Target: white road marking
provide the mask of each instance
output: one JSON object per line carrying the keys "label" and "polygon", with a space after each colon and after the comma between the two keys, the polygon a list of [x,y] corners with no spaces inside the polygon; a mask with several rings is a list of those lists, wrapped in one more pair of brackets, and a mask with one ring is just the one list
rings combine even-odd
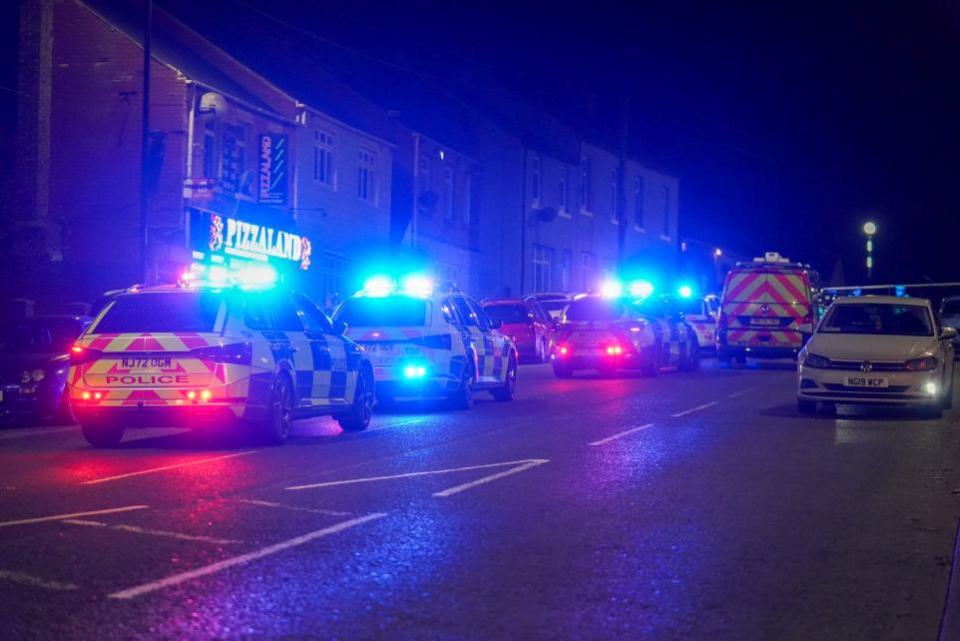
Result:
{"label": "white road marking", "polygon": [[363,483],[419,477],[423,476],[438,475],[458,472],[509,466],[516,466],[534,462],[547,462],[542,459],[526,459],[504,462],[427,471],[404,473],[400,474],[325,482],[295,486],[284,488],[288,490],[301,490]]}
{"label": "white road marking", "polygon": [[146,535],[189,541],[203,542],[222,545],[241,543],[242,541],[197,535],[193,535],[176,532],[160,530],[155,530],[124,524],[111,524],[95,521],[69,519],[61,522],[73,525],[93,527],[104,527],[116,530]]}
{"label": "white road marking", "polygon": [[125,512],[144,509],[148,509],[148,505],[131,505],[122,507],[98,510],[71,513],[65,514],[31,518],[0,522],[0,528],[7,527],[53,521],[60,521],[80,517]]}
{"label": "white road marking", "polygon": [[0,579],[2,579],[32,587],[37,587],[52,590],[68,591],[78,589],[78,586],[70,583],[59,582],[41,578],[14,571],[0,570]]}
{"label": "white road marking", "polygon": [[671,415],[672,417],[677,418],[711,407],[717,405],[716,401],[697,406]]}
{"label": "white road marking", "polygon": [[337,533],[359,525],[385,517],[387,513],[375,513],[348,520],[323,529],[314,531],[261,549],[184,572],[172,575],[160,580],[144,584],[109,594],[108,598],[119,599],[131,599],[139,596],[201,577],[219,572],[228,568],[260,559],[309,542],[316,539]]}
{"label": "white road marking", "polygon": [[160,467],[143,470],[92,480],[85,481],[80,485],[87,485],[98,484],[138,476],[156,473],[186,467],[194,466],[256,453],[256,450],[247,451],[209,458],[184,462]]}
{"label": "white road marking", "polygon": [[747,393],[748,393],[757,389],[756,387],[751,387],[732,393],[728,395],[728,398],[735,398]]}
{"label": "white road marking", "polygon": [[433,497],[448,497],[480,485],[508,476],[525,471],[532,468],[550,462],[546,459],[531,459],[529,462],[493,475],[488,476],[434,493]]}
{"label": "white road marking", "polygon": [[347,512],[323,509],[294,506],[269,501],[248,499],[230,499],[231,501],[246,504],[266,507],[270,507],[295,511],[335,516],[348,516],[352,514]]}
{"label": "white road marking", "polygon": [[603,445],[604,444],[621,438],[642,430],[648,429],[654,425],[654,423],[649,423],[637,427],[620,432],[596,441],[588,443],[588,445],[593,446]]}
{"label": "white road marking", "polygon": [[0,432],[0,440],[14,439],[21,438],[66,432],[71,431],[80,434],[80,429],[76,426],[59,427],[37,428],[32,428],[20,430]]}

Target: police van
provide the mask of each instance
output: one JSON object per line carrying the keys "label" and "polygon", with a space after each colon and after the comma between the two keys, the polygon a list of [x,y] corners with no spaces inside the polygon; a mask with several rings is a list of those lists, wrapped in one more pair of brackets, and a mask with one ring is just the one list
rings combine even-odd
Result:
{"label": "police van", "polygon": [[86,439],[96,447],[115,446],[129,427],[156,426],[210,427],[242,424],[253,428],[264,441],[280,444],[289,436],[293,419],[319,415],[333,415],[345,431],[364,430],[370,422],[374,401],[374,375],[368,359],[353,341],[343,335],[344,326],[330,321],[308,297],[284,290],[249,291],[241,288],[170,285],[144,288],[115,294],[72,347],[68,384],[70,404]]}
{"label": "police van", "polygon": [[515,345],[498,330],[500,323],[491,320],[477,302],[450,286],[435,288],[428,278],[409,277],[397,283],[390,277],[374,277],[367,280],[363,290],[341,303],[334,315],[335,321],[348,327],[347,336],[359,343],[369,356],[377,382],[377,397],[382,402],[445,397],[453,407],[465,409],[472,407],[476,391],[488,391],[498,401],[510,401],[514,397],[518,371],[518,357]]}
{"label": "police van", "polygon": [[726,276],[717,323],[717,355],[720,362],[745,362],[748,355],[764,358],[795,357],[811,335],[816,313],[812,289],[818,276],[808,265],[792,262],[775,252],[767,252],[763,258],[755,258],[752,263],[738,263]]}

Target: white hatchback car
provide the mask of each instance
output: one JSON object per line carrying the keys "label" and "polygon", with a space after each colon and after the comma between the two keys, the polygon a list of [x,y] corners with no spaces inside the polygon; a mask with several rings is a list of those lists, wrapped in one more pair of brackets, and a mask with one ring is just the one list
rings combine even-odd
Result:
{"label": "white hatchback car", "polygon": [[815,413],[818,403],[916,405],[926,408],[936,416],[952,406],[954,374],[954,349],[952,342],[957,330],[940,326],[927,299],[881,296],[839,298],[830,307],[800,354],[798,362],[798,408],[801,413]]}

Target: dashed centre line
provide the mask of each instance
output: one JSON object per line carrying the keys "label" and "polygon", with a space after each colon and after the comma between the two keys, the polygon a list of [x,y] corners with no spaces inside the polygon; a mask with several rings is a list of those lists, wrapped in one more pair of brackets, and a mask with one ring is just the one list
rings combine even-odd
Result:
{"label": "dashed centre line", "polygon": [[740,396],[756,390],[756,387],[750,387],[730,394],[729,393],[728,398],[736,398]]}
{"label": "dashed centre line", "polygon": [[54,521],[61,521],[80,517],[127,512],[137,510],[147,509],[148,505],[132,505],[122,507],[88,511],[23,519],[0,522],[0,528]]}
{"label": "dashed centre line", "polygon": [[677,413],[671,415],[671,417],[676,418],[682,417],[710,407],[714,406],[718,404],[716,401],[712,401]]}
{"label": "dashed centre line", "polygon": [[627,436],[640,431],[648,429],[654,425],[654,423],[649,423],[626,430],[598,440],[588,443],[589,446],[599,446]]}
{"label": "dashed centre line", "polygon": [[110,524],[98,521],[83,520],[75,519],[69,519],[61,522],[78,526],[99,527],[145,535],[189,541],[203,542],[220,545],[224,545],[240,543],[242,541],[199,535],[193,535],[176,532],[161,530],[156,530],[123,524]]}
{"label": "dashed centre line", "polygon": [[66,591],[79,589],[76,585],[69,583],[54,581],[18,572],[6,570],[0,570],[0,579],[9,581],[31,587],[36,587],[51,590]]}
{"label": "dashed centre line", "polygon": [[103,483],[133,477],[151,474],[170,470],[193,466],[252,454],[257,452],[257,450],[253,450],[203,459],[195,460],[132,472],[82,482],[81,485],[90,485]]}
{"label": "dashed centre line", "polygon": [[519,473],[550,461],[546,459],[531,459],[528,463],[485,477],[440,491],[433,494],[434,497],[443,498],[451,496],[472,488],[481,485],[518,473]]}
{"label": "dashed centre line", "polygon": [[311,508],[298,506],[294,506],[270,501],[250,499],[229,499],[233,502],[265,507],[269,507],[288,510],[318,514],[336,516],[350,516],[350,512],[339,511],[319,508]]}
{"label": "dashed centre line", "polygon": [[109,594],[108,597],[114,599],[130,599],[204,576],[216,573],[232,567],[245,564],[307,543],[316,539],[334,534],[365,523],[384,518],[388,513],[375,513],[344,521],[329,527],[318,530],[248,553],[233,557],[188,571],[172,575],[160,580],[147,583]]}

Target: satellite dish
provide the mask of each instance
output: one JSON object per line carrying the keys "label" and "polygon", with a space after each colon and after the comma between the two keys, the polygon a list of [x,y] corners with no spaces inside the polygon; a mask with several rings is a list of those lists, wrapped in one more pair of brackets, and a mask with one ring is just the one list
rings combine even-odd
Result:
{"label": "satellite dish", "polygon": [[223,95],[213,92],[208,92],[201,95],[199,110],[199,114],[210,114],[217,119],[221,119],[225,117],[229,108],[226,100]]}

